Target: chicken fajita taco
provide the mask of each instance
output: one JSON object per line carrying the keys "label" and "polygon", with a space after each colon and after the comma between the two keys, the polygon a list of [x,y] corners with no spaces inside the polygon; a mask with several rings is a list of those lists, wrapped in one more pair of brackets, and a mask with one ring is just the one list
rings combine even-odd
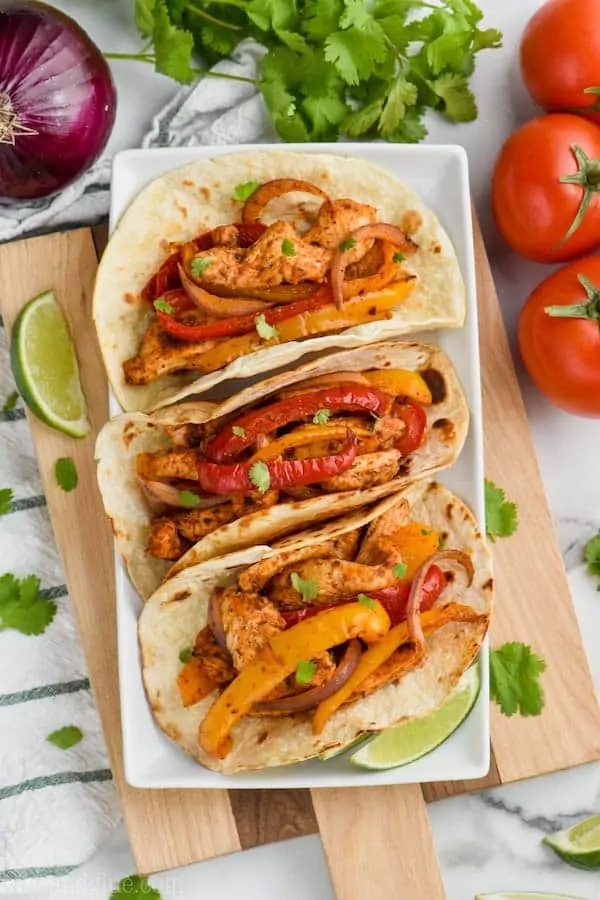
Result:
{"label": "chicken fajita taco", "polygon": [[467,432],[469,415],[465,398],[452,364],[440,349],[431,345],[398,342],[376,344],[331,355],[249,387],[219,405],[194,401],[163,409],[150,417],[136,412],[115,418],[104,427],[97,441],[98,477],[104,504],[133,583],[144,598],[148,597],[166,575],[208,559],[268,541],[300,528],[306,522],[330,519],[389,494],[412,480],[428,476],[452,464],[460,452]]}
{"label": "chicken fajita taco", "polygon": [[225,773],[295,763],[343,745],[361,735],[426,715],[440,706],[475,657],[487,631],[493,600],[491,557],[470,511],[459,499],[437,483],[422,481],[361,511],[326,525],[314,525],[272,547],[258,547],[189,568],[163,584],[144,606],[138,623],[144,682],[151,710],[161,730],[206,767]]}
{"label": "chicken fajita taco", "polygon": [[94,297],[94,316],[101,349],[113,390],[123,409],[149,411],[189,395],[205,392],[222,381],[287,367],[305,353],[337,347],[349,348],[419,330],[463,325],[465,313],[465,288],[453,246],[437,218],[410,188],[379,167],[358,159],[333,155],[271,151],[227,155],[194,163],[153,181],[132,203],[113,234],[99,267]]}

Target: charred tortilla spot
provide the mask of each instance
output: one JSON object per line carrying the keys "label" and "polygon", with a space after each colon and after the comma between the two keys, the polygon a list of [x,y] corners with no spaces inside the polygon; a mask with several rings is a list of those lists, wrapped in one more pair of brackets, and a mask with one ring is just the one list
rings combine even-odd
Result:
{"label": "charred tortilla spot", "polygon": [[447,571],[445,572],[444,573],[444,577],[447,584],[450,584],[454,581],[455,577],[454,573],[451,571]]}
{"label": "charred tortilla spot", "polygon": [[373,306],[369,308],[368,313],[369,315],[373,316],[377,314],[377,307],[375,306]]}
{"label": "charred tortilla spot", "polygon": [[440,244],[438,242],[434,242],[431,246],[431,250],[434,254],[438,255],[442,253],[442,248]]}
{"label": "charred tortilla spot", "polygon": [[402,216],[401,226],[402,230],[409,236],[413,235],[418,231],[422,224],[422,219],[420,213],[416,210],[409,210]]}
{"label": "charred tortilla spot", "polygon": [[398,467],[397,475],[404,476],[410,474],[411,462],[411,458],[407,458],[402,460]]}
{"label": "charred tortilla spot", "polygon": [[454,439],[455,433],[455,428],[453,422],[446,418],[440,418],[433,423],[432,427],[438,431],[440,439],[445,443],[449,443]]}
{"label": "charred tortilla spot", "polygon": [[205,187],[200,187],[199,192],[203,198],[206,202],[209,202],[210,198],[210,190]]}
{"label": "charred tortilla spot", "polygon": [[446,506],[445,511],[446,518],[450,519],[452,518],[453,508],[453,504],[449,502]]}
{"label": "charred tortilla spot", "polygon": [[130,292],[128,292],[124,294],[124,302],[130,305],[135,305],[137,302],[137,297],[134,293]]}
{"label": "charred tortilla spot", "polygon": [[259,735],[257,739],[257,743],[260,745],[264,743],[268,738],[269,734],[268,732],[264,732]]}
{"label": "charred tortilla spot", "polygon": [[419,373],[426,383],[429,388],[432,395],[432,403],[437,404],[442,402],[446,399],[447,393],[447,389],[443,375],[436,369],[429,369],[421,370]]}
{"label": "charred tortilla spot", "polygon": [[484,583],[483,588],[483,590],[492,590],[494,585],[493,577],[492,579],[491,577]]}
{"label": "charred tortilla spot", "polygon": [[192,596],[191,591],[187,590],[183,590],[176,593],[167,600],[161,602],[161,606],[176,603],[182,602],[186,600]]}

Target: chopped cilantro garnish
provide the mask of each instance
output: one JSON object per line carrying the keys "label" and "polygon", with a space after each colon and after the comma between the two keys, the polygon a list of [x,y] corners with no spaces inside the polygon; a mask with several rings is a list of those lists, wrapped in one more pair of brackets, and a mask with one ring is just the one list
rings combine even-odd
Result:
{"label": "chopped cilantro garnish", "polygon": [[297,666],[295,678],[298,684],[309,684],[313,678],[317,667],[315,662],[307,660],[300,660]]}
{"label": "chopped cilantro garnish", "polygon": [[342,253],[348,251],[356,246],[357,241],[355,237],[350,237],[343,240],[339,243],[339,249]]}
{"label": "chopped cilantro garnish", "polygon": [[70,492],[76,488],[78,483],[78,475],[74,460],[69,457],[58,459],[55,464],[55,475],[57,484],[66,492]]}
{"label": "chopped cilantro garnish", "polygon": [[[600,533],[590,539],[586,544],[584,548],[584,559],[587,564],[590,574],[600,577]],[[600,583],[596,589],[600,592]]]}
{"label": "chopped cilantro garnish", "polygon": [[148,880],[146,876],[140,876],[136,874],[123,878],[115,889],[110,893],[110,900],[144,900],[161,900],[161,895],[158,890],[149,885]]}
{"label": "chopped cilantro garnish", "polygon": [[2,407],[2,410],[7,412],[13,410],[16,406],[18,401],[19,395],[18,391],[15,390],[7,397]]}
{"label": "chopped cilantro garnish", "polygon": [[260,182],[251,180],[246,182],[240,183],[235,187],[231,198],[237,201],[244,202],[250,198],[260,185]]}
{"label": "chopped cilantro garnish", "polygon": [[66,750],[78,744],[83,739],[83,733],[77,726],[72,725],[65,726],[51,733],[46,740],[62,750]]}
{"label": "chopped cilantro garnish", "polygon": [[262,461],[256,461],[250,468],[248,474],[250,480],[260,493],[266,493],[269,489],[271,481],[270,472],[267,464]]}
{"label": "chopped cilantro garnish", "polygon": [[406,259],[405,255],[400,252],[395,252],[392,258],[394,263],[398,264],[402,263]]}
{"label": "chopped cilantro garnish", "polygon": [[179,495],[179,501],[183,507],[188,507],[193,508],[198,506],[201,499],[199,495],[189,490],[182,490]]}
{"label": "chopped cilantro garnish", "polygon": [[518,516],[516,504],[507,500],[504,491],[487,478],[484,484],[485,494],[486,533],[493,542],[496,537],[505,537],[514,534],[518,526]]}
{"label": "chopped cilantro garnish", "polygon": [[423,536],[427,536],[431,534],[431,530],[430,529],[422,528],[421,531],[421,535]]}
{"label": "chopped cilantro garnish", "polygon": [[159,311],[167,315],[173,315],[173,309],[172,305],[162,298],[159,298],[154,301],[154,307],[156,311]]}
{"label": "chopped cilantro garnish", "polygon": [[546,668],[546,662],[536,655],[529,646],[519,642],[504,643],[499,649],[489,649],[490,669],[490,694],[499,706],[502,714],[510,717],[518,711],[522,716],[538,716],[544,707],[544,693],[539,678]]}
{"label": "chopped cilantro garnish", "polygon": [[53,620],[56,613],[57,607],[54,601],[41,597],[39,593],[40,582],[38,576],[31,575],[20,580],[8,572],[0,577],[0,630],[11,628],[17,630],[26,635],[37,635],[42,634]]}
{"label": "chopped cilantro garnish", "polygon": [[395,565],[393,569],[393,573],[395,578],[401,579],[405,577],[407,570],[407,564],[403,562]]}
{"label": "chopped cilantro garnish", "polygon": [[12,507],[13,497],[13,490],[10,488],[4,488],[0,490],[0,515],[4,515],[11,511]]}
{"label": "chopped cilantro garnish", "polygon": [[278,330],[267,322],[264,314],[262,313],[256,316],[255,323],[256,331],[261,339],[266,340],[272,340],[278,336]]}
{"label": "chopped cilantro garnish", "polygon": [[293,588],[300,593],[304,601],[312,601],[317,597],[318,591],[318,583],[316,580],[302,579],[297,572],[292,572],[290,576],[290,581]]}
{"label": "chopped cilantro garnish", "polygon": [[326,425],[331,417],[331,412],[324,408],[317,410],[313,417],[313,423],[317,425]]}
{"label": "chopped cilantro garnish", "polygon": [[237,437],[241,438],[245,438],[246,434],[246,432],[244,428],[239,426],[233,426],[232,429],[232,433]]}
{"label": "chopped cilantro garnish", "polygon": [[376,600],[363,593],[359,593],[357,597],[357,601],[363,605],[367,606],[368,608],[373,609],[376,607]]}
{"label": "chopped cilantro garnish", "polygon": [[281,247],[281,251],[285,256],[290,257],[296,257],[296,251],[295,246],[292,241],[288,239],[283,239]]}
{"label": "chopped cilantro garnish", "polygon": [[215,258],[199,256],[192,259],[190,266],[191,274],[195,277],[201,277],[214,261]]}
{"label": "chopped cilantro garnish", "polygon": [[180,651],[179,655],[179,659],[181,663],[186,664],[190,661],[193,655],[193,649],[191,646],[185,648]]}

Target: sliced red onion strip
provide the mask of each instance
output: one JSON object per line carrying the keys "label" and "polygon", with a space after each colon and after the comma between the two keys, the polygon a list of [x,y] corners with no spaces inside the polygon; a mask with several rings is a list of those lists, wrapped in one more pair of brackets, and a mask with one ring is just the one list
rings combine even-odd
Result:
{"label": "sliced red onion strip", "polygon": [[420,619],[420,607],[423,597],[423,589],[430,567],[435,564],[443,571],[453,567],[446,564],[450,562],[456,563],[466,572],[468,585],[472,583],[474,575],[474,567],[471,558],[466,552],[454,549],[449,549],[435,553],[420,566],[414,576],[406,608],[406,619],[408,631],[411,641],[418,646],[424,645],[425,641]]}

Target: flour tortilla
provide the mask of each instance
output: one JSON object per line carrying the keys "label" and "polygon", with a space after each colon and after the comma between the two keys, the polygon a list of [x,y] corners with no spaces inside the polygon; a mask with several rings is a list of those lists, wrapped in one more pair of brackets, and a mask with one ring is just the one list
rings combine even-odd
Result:
{"label": "flour tortilla", "polygon": [[[415,192],[384,169],[360,159],[331,154],[278,151],[235,153],[189,164],[154,181],[139,194],[122,217],[104,253],[97,275],[93,314],[102,353],[112,389],[124,411],[148,411],[194,394],[203,393],[231,378],[244,378],[288,366],[306,353],[336,348],[355,348],[371,342],[427,329],[462,326],[465,315],[465,288],[452,243],[434,213],[426,208]],[[169,253],[166,242],[189,241],[199,233],[226,222],[239,221],[241,204],[231,199],[236,185],[253,180],[261,182],[282,177],[292,177],[313,182],[334,198],[348,197],[377,207],[380,221],[401,225],[418,244],[420,250],[405,263],[419,278],[408,300],[399,305],[390,320],[360,325],[340,333],[272,346],[240,358],[223,369],[205,376],[193,372],[164,376],[145,386],[127,385],[121,365],[136,354],[153,312],[138,294]],[[270,204],[265,221],[297,217],[299,199],[308,211],[318,208],[305,194],[289,194]]]}
{"label": "flour tortilla", "polygon": [[183,749],[208,768],[228,774],[246,770],[296,763],[342,745],[359,736],[430,714],[442,704],[476,655],[487,632],[494,594],[491,555],[470,511],[457,497],[435,482],[418,482],[399,494],[387,498],[367,514],[348,517],[335,525],[320,526],[283,541],[278,550],[287,550],[320,542],[372,520],[403,499],[410,502],[411,517],[447,534],[447,546],[470,552],[476,572],[471,587],[448,585],[436,606],[454,601],[470,606],[482,615],[476,623],[448,623],[427,638],[427,658],[421,667],[403,676],[398,683],[388,685],[334,713],[319,737],[312,734],[310,716],[243,718],[232,731],[233,749],[224,760],[211,758],[196,744],[199,726],[217,695],[217,691],[192,707],[182,707],[177,686],[180,650],[194,643],[195,635],[206,625],[208,601],[213,587],[233,585],[237,574],[261,557],[278,553],[276,548],[255,548],[190,568],[161,586],[144,607],[138,622],[144,681],[151,710],[160,728]]}
{"label": "flour tortilla", "polygon": [[[140,413],[126,414],[112,420],[104,426],[97,440],[98,479],[106,512],[112,523],[118,546],[135,587],[145,600],[155,590],[164,578],[195,564],[280,537],[297,529],[307,522],[315,522],[341,515],[393,492],[412,480],[429,476],[451,465],[460,453],[468,430],[469,412],[456,372],[447,356],[435,345],[396,342],[369,345],[364,348],[330,355],[242,390],[223,403],[190,402],[167,408],[150,417]],[[139,452],[167,450],[172,444],[162,426],[214,420],[238,411],[304,379],[332,372],[359,371],[398,368],[438,374],[442,379],[443,397],[427,408],[428,439],[403,462],[401,474],[388,483],[362,491],[334,493],[310,500],[285,502],[250,514],[230,524],[222,526],[198,542],[175,564],[151,556],[146,551],[151,532],[152,510],[138,482],[135,470],[135,458]]]}

